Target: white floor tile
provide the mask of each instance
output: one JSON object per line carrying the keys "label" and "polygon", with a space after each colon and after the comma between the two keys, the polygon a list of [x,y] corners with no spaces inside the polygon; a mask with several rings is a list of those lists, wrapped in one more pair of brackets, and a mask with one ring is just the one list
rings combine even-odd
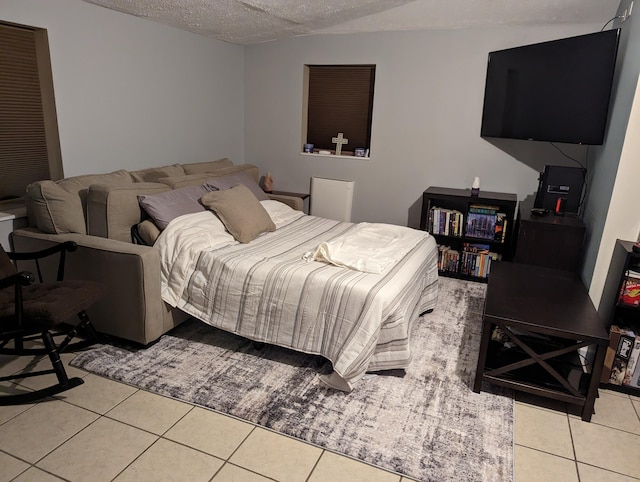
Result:
{"label": "white floor tile", "polygon": [[308,480],[310,482],[338,481],[361,482],[399,482],[400,476],[371,466],[343,456],[337,455],[328,451],[324,451],[319,461]]}
{"label": "white floor tile", "polygon": [[16,458],[2,452],[0,452],[0,481],[7,481],[11,480],[21,473],[28,469],[30,466],[29,464]]}
{"label": "white floor tile", "polygon": [[113,420],[102,417],[39,462],[37,466],[68,480],[93,482],[110,481],[157,440],[156,436]]}
{"label": "white floor tile", "polygon": [[151,432],[160,435],[164,433],[179,420],[191,410],[193,406],[179,401],[164,397],[141,390],[139,390],[107,413],[106,416]]}
{"label": "white floor tile", "polygon": [[640,436],[592,423],[583,422],[577,419],[571,418],[570,423],[577,461],[585,463],[632,477],[640,478],[640,457],[636,456],[640,453]]}
{"label": "white floor tile", "polygon": [[572,459],[574,455],[567,415],[562,413],[536,408],[528,405],[517,403],[515,407],[515,416],[514,431],[517,444],[559,456]]}
{"label": "white floor tile", "polygon": [[272,482],[273,479],[269,479],[258,474],[249,471],[243,468],[227,463],[222,468],[218,474],[214,477],[212,482]]}
{"label": "white floor tile", "polygon": [[36,404],[23,404],[21,405],[14,405],[0,406],[0,425],[1,425],[34,406]]}
{"label": "white floor tile", "polygon": [[64,482],[64,479],[59,478],[40,469],[32,465],[32,467],[11,482]]}
{"label": "white floor tile", "polygon": [[580,482],[633,482],[638,480],[638,479],[618,474],[596,467],[578,462],[578,470],[580,478]]}
{"label": "white floor tile", "polygon": [[231,463],[283,482],[306,480],[320,457],[322,450],[309,444],[257,427],[242,444],[230,459]]}
{"label": "white floor tile", "polygon": [[518,482],[548,482],[552,481],[573,482],[579,482],[575,461],[553,455],[526,447],[516,445],[515,450],[515,480]]}
{"label": "white floor tile", "polygon": [[0,426],[0,445],[4,451],[29,462],[34,463],[84,428],[96,419],[99,415],[58,400],[43,401]]}
{"label": "white floor tile", "polygon": [[147,480],[155,482],[187,481],[192,482],[209,481],[222,466],[224,461],[204,453],[165,439],[159,439],[116,478],[114,482],[137,482]]}
{"label": "white floor tile", "polygon": [[67,402],[98,413],[103,414],[107,412],[139,390],[133,387],[91,374],[84,378],[85,383],[68,391],[64,392],[57,397]]}
{"label": "white floor tile", "polygon": [[163,436],[163,437],[197,449],[226,460],[237,448],[253,429],[253,425],[201,408],[195,407]]}
{"label": "white floor tile", "polygon": [[640,435],[640,420],[637,415],[630,397],[626,396],[622,397],[617,395],[613,395],[611,391],[605,391],[600,393],[600,397],[596,400],[595,407],[595,412],[590,422],[634,433]]}

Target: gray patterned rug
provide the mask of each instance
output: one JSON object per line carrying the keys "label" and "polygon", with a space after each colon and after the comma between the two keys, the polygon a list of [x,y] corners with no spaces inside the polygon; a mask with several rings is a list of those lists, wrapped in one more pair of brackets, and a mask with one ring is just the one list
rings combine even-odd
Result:
{"label": "gray patterned rug", "polygon": [[513,401],[510,393],[488,387],[479,394],[472,392],[481,328],[481,313],[486,285],[441,277],[438,304],[433,313],[425,315],[413,328],[414,359],[406,374],[367,375],[349,394],[323,388],[317,381],[318,374],[330,372],[330,365],[321,358],[271,346],[258,349],[249,341],[221,331],[195,320],[188,321],[147,349],[103,345],[82,353],[72,361],[72,365],[149,391],[217,410],[348,456],[421,480],[507,481],[513,479]]}

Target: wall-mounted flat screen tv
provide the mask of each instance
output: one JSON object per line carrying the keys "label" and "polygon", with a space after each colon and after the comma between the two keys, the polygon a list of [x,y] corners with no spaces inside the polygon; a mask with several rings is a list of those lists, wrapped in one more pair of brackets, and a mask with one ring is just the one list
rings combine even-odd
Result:
{"label": "wall-mounted flat screen tv", "polygon": [[604,141],[605,131],[619,41],[620,28],[600,32],[502,50],[489,53],[481,131],[481,137],[505,138],[592,145],[601,145]]}

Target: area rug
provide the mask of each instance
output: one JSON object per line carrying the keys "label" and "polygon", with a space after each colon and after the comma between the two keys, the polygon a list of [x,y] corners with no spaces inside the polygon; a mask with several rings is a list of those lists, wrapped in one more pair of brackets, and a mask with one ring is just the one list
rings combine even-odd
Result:
{"label": "area rug", "polygon": [[413,361],[408,370],[366,375],[350,394],[324,388],[318,381],[319,374],[331,372],[330,363],[321,358],[267,345],[258,347],[248,340],[224,332],[196,320],[188,321],[146,349],[124,346],[101,345],[77,356],[71,365],[143,389],[219,411],[336,452],[420,480],[431,481],[505,481],[513,479],[513,400],[510,392],[485,385],[479,395],[472,391],[481,331],[481,314],[486,285],[440,277],[438,303],[434,312],[423,316],[412,328]]}

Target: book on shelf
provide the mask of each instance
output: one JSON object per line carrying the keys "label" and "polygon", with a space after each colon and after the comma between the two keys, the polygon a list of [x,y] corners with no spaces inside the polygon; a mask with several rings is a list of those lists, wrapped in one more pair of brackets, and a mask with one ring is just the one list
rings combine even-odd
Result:
{"label": "book on shelf", "polygon": [[640,306],[640,272],[630,269],[628,269],[625,275],[621,289],[619,300],[622,304],[634,306]]}
{"label": "book on shelf", "polygon": [[601,378],[601,382],[616,385],[622,385],[625,379],[629,361],[632,355],[637,336],[633,330],[627,327],[613,324],[610,328],[610,342],[605,354],[605,359]]}
{"label": "book on shelf", "polygon": [[[468,237],[494,241],[496,237],[496,230],[498,221],[499,207],[495,206],[472,204],[468,209],[465,234]],[[501,218],[502,227],[506,218],[504,214]],[[500,238],[503,236],[500,233]]]}
{"label": "book on shelf", "polygon": [[442,271],[457,272],[459,271],[460,255],[459,251],[455,250],[448,246],[440,245],[438,248],[439,253],[438,260],[438,270]]}
{"label": "book on shelf", "polygon": [[640,330],[634,330],[636,334],[633,348],[627,364],[626,372],[623,381],[623,385],[627,385],[636,388],[640,388]]}
{"label": "book on shelf", "polygon": [[489,244],[469,243],[463,243],[463,249],[460,264],[460,273],[481,278],[487,278],[490,272],[491,262],[500,259],[501,257],[498,253],[492,252],[491,253]]}
{"label": "book on shelf", "polygon": [[506,214],[502,212],[498,212],[496,216],[496,220],[494,232],[494,241],[504,243],[506,235],[507,225],[507,218]]}
{"label": "book on shelf", "polygon": [[454,236],[462,236],[463,217],[463,213],[457,210],[442,208],[435,206],[429,210],[428,230],[431,234]]}

